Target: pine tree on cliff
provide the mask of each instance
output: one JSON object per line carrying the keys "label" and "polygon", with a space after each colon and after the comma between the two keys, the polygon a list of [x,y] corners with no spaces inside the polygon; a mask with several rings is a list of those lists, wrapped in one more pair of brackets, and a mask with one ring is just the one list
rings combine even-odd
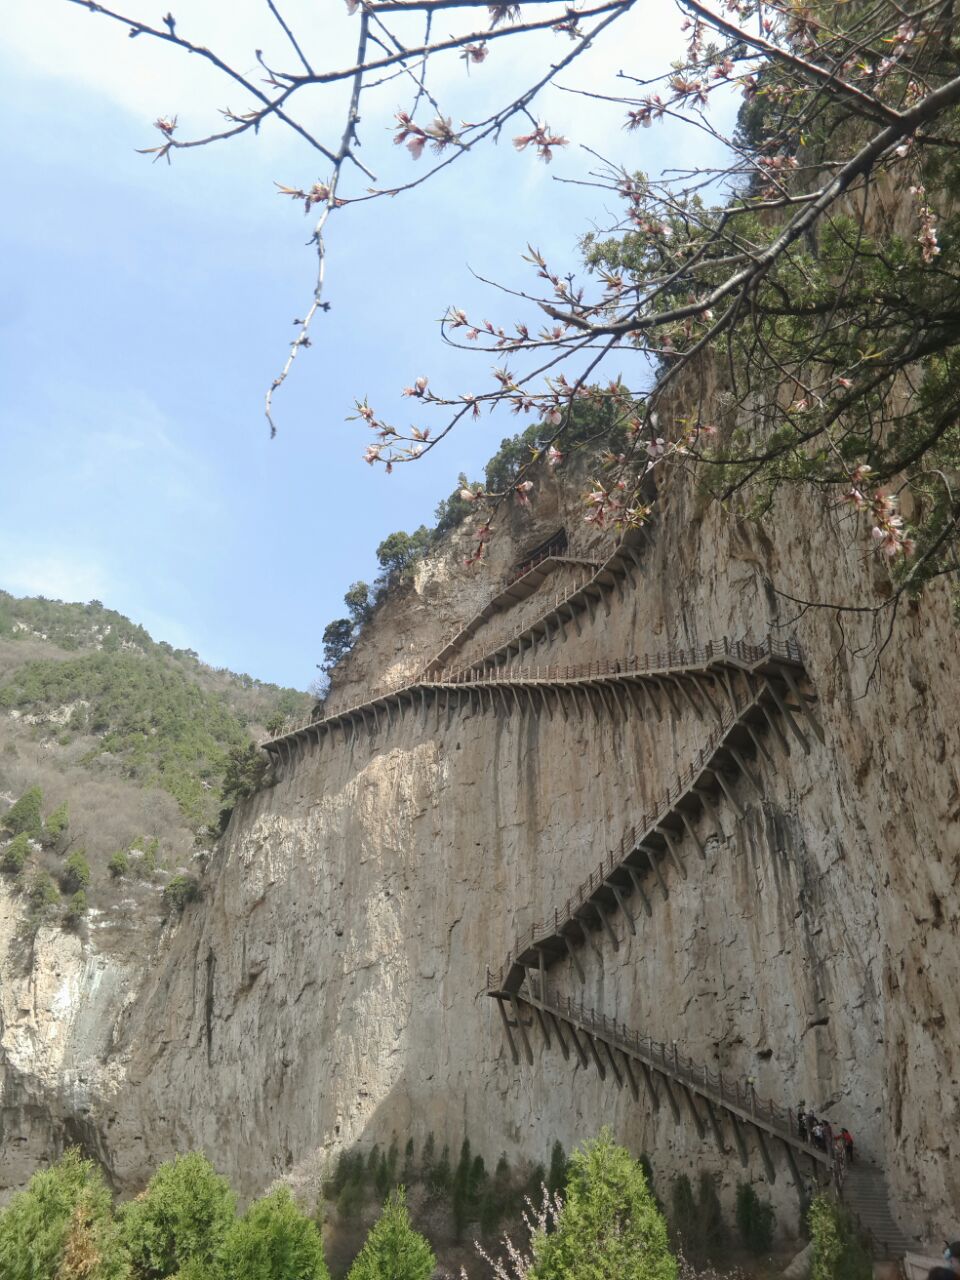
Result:
{"label": "pine tree on cliff", "polygon": [[597,1140],[582,1147],[571,1156],[564,1204],[553,1233],[540,1235],[533,1243],[534,1264],[528,1276],[533,1280],[676,1280],[678,1266],[669,1249],[666,1222],[657,1208],[642,1169],[625,1149],[615,1144],[606,1128]]}
{"label": "pine tree on cliff", "polygon": [[437,1261],[427,1240],[412,1228],[406,1204],[404,1188],[400,1187],[391,1193],[377,1222],[371,1230],[361,1251],[350,1269],[347,1280],[429,1280]]}

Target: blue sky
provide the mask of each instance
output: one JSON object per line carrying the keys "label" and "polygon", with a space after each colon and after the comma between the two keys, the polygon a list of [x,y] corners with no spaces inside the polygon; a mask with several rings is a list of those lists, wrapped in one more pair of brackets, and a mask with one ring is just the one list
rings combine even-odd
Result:
{"label": "blue sky", "polygon": [[[61,0],[10,0],[0,55],[0,164],[6,179],[0,224],[0,586],[17,593],[100,600],[212,663],[303,688],[314,678],[324,625],[343,613],[342,593],[356,578],[374,578],[376,545],[390,531],[427,522],[462,470],[476,476],[503,436],[525,425],[510,417],[483,419],[422,461],[387,476],[360,461],[369,435],[346,419],[358,394],[389,413],[411,414],[398,392],[420,373],[455,389],[482,388],[487,364],[443,350],[435,323],[448,305],[477,303],[494,319],[513,315],[470,278],[468,267],[513,284],[523,279],[520,257],[528,240],[574,266],[577,236],[606,214],[602,194],[552,181],[582,173],[583,157],[571,147],[549,169],[505,141],[403,199],[372,203],[330,220],[328,294],[333,305],[276,403],[281,434],[270,442],[262,413],[263,390],[278,369],[293,316],[301,315],[313,281],[307,224],[297,206],[276,196],[273,180],[301,186],[323,176],[309,153],[276,131],[153,165],[134,148],[153,145],[151,119],[178,111],[189,127],[214,120],[212,108],[242,103],[181,55],[146,47]],[[676,134],[621,132],[622,113],[554,92],[540,113],[575,138],[648,171],[676,161]],[[570,84],[593,80],[624,64],[639,72],[680,45],[672,5],[653,0]],[[405,95],[391,86],[368,116],[366,157],[391,180],[416,172],[385,128]],[[528,69],[518,52],[467,86],[454,65],[437,82],[463,118]],[[253,0],[234,0],[230,33],[239,50],[269,45]],[[183,30],[191,20],[212,44],[219,22],[215,0],[187,0],[174,11]],[[322,0],[330,9],[328,39],[337,48],[342,0]],[[314,0],[288,0],[289,14],[316,12]],[[153,17],[156,6],[133,1],[129,10]]]}

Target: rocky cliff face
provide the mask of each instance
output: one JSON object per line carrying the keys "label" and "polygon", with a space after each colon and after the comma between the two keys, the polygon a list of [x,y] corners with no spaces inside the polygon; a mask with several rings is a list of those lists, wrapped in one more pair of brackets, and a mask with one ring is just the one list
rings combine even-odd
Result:
{"label": "rocky cliff face", "polygon": [[[415,710],[363,733],[329,735],[281,768],[278,781],[236,810],[199,903],[137,956],[43,932],[29,957],[14,942],[16,905],[5,902],[2,975],[3,1177],[12,1186],[69,1136],[81,1136],[100,1156],[120,1190],[132,1190],[172,1151],[200,1147],[250,1195],[283,1173],[308,1183],[341,1146],[434,1134],[454,1145],[465,1131],[482,1154],[543,1157],[555,1137],[569,1147],[608,1123],[632,1148],[649,1152],[659,1174],[715,1167],[729,1195],[741,1169],[693,1129],[537,1044],[533,1066],[513,1064],[493,1001],[480,996],[486,965],[498,966],[521,928],[552,913],[697,752],[709,728],[688,708],[646,719],[616,709],[563,716],[503,709]],[[887,586],[855,524],[813,501],[791,502],[762,533],[698,502],[682,485],[658,502],[635,582],[529,661],[579,663],[731,638],[797,635],[817,694],[826,742],[756,760],[757,791],[741,786],[703,860],[691,856],[632,934],[616,916],[617,951],[602,938],[586,956],[584,988],[566,964],[551,971],[551,984],[727,1075],[756,1078],[758,1091],[789,1107],[802,1100],[853,1130],[863,1150],[885,1168],[902,1224],[932,1239],[954,1229],[960,1177],[947,1145],[960,1117],[960,909],[956,903],[960,862],[960,647],[945,591],[876,618],[795,604],[882,596]],[[548,480],[536,508],[513,513],[483,571],[461,566],[469,529],[392,595],[339,673],[330,706],[359,702],[367,689],[415,675],[489,598],[524,551],[561,524],[569,531],[571,557],[603,555],[602,536],[583,526],[575,487]],[[471,652],[494,646],[518,619],[506,609],[469,639]],[[784,1167],[773,1191],[784,1227],[795,1222],[796,1194]],[[549,606],[563,582],[551,576],[518,610]]]}

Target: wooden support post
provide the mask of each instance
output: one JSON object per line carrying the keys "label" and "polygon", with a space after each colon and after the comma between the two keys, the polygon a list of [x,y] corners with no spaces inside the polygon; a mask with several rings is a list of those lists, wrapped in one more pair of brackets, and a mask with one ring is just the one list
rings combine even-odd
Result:
{"label": "wooden support post", "polygon": [[723,830],[723,824],[719,818],[717,807],[713,802],[713,796],[702,787],[693,787],[697,798],[704,807],[707,816],[716,828],[718,840],[726,840],[726,834]]}
{"label": "wooden support post", "polygon": [[709,1123],[715,1139],[718,1149],[721,1154],[726,1154],[727,1150],[724,1139],[718,1116],[712,1103],[707,1097],[703,1099]]}
{"label": "wooden support post", "polygon": [[721,672],[724,691],[726,694],[734,716],[738,718],[739,707],[737,695],[733,683],[729,667],[723,667]]}
{"label": "wooden support post", "polygon": [[571,696],[568,689],[561,685],[555,685],[554,692],[563,715],[564,722],[568,722],[569,718],[565,698]]}
{"label": "wooden support post", "polygon": [[748,763],[740,750],[735,746],[728,744],[726,748],[749,783],[754,791],[760,799],[764,799],[764,792]]}
{"label": "wooden support post", "polygon": [[674,698],[668,682],[662,678],[654,677],[654,682],[658,689],[662,689],[673,711],[675,718],[680,718],[680,710],[678,704]]}
{"label": "wooden support post", "polygon": [[567,1028],[576,1051],[581,1066],[585,1069],[587,1068],[589,1061],[588,1057],[583,1048],[578,1037],[575,1027],[568,1020]]}
{"label": "wooden support post", "polygon": [[517,996],[513,993],[510,993],[510,999],[517,1025],[520,1033],[528,1063],[532,1065],[534,1061],[533,1049],[527,1034],[526,1024],[523,1019],[522,1012]]}
{"label": "wooden support post", "polygon": [[653,1074],[646,1063],[640,1060],[639,1063],[644,1079],[645,1085],[650,1097],[651,1102],[655,1113],[659,1112],[660,1108],[660,1098],[654,1083]]}
{"label": "wooden support post", "polygon": [[677,811],[689,835],[694,842],[702,861],[706,856],[705,848],[694,826],[687,815],[686,812],[678,807]]}
{"label": "wooden support post", "polygon": [[624,681],[625,686],[631,701],[636,710],[639,717],[643,720],[646,718],[641,702],[638,689],[633,681]]}
{"label": "wooden support post", "polygon": [[628,911],[619,888],[610,882],[609,886],[615,896],[618,906],[625,917],[632,935],[636,937],[636,929],[634,919],[630,912]]}
{"label": "wooden support post", "polygon": [[563,1033],[561,1020],[551,1011],[549,1011],[550,1020],[554,1029],[561,1052],[565,1060],[569,1060],[569,1049]]}
{"label": "wooden support post", "polygon": [[775,762],[762,738],[753,725],[745,721],[744,725],[758,754],[758,759],[761,755],[771,766],[775,766]]}
{"label": "wooden support post", "polygon": [[630,864],[625,864],[628,873],[634,888],[640,897],[645,912],[648,917],[652,915],[652,909],[643,887],[641,879],[634,868]]}
{"label": "wooden support post", "polygon": [[683,862],[680,857],[678,847],[673,837],[669,831],[665,826],[661,826],[656,829],[658,834],[660,834],[666,843],[671,859],[682,879],[687,879],[687,873]]}
{"label": "wooden support post", "polygon": [[789,1142],[781,1138],[780,1140],[783,1147],[793,1180],[798,1190],[802,1191],[804,1187],[804,1182],[800,1173],[792,1146]]}
{"label": "wooden support post", "polygon": [[514,1064],[519,1066],[520,1060],[520,1056],[513,1037],[510,1022],[505,1009],[503,998],[497,995],[496,1000],[498,1006]]}
{"label": "wooden support post", "polygon": [[603,705],[606,712],[613,718],[613,706],[612,701],[608,704],[606,694],[606,690],[602,682],[598,681],[594,686]]}
{"label": "wooden support post", "polygon": [[722,710],[712,696],[712,692],[709,686],[716,681],[714,677],[706,677],[697,675],[690,677],[695,680],[699,692],[714,713],[718,721],[722,721]]}
{"label": "wooden support post", "polygon": [[596,617],[593,595],[585,587],[580,594],[586,602],[588,610],[590,614],[591,623],[595,623]]}
{"label": "wooden support post", "polygon": [[702,1139],[705,1135],[705,1130],[702,1119],[697,1108],[692,1091],[684,1084],[680,1081],[680,1089],[686,1101],[699,1138]]}
{"label": "wooden support post", "polygon": [[768,1148],[763,1130],[758,1126],[754,1125],[754,1130],[768,1178],[772,1185],[776,1180],[776,1171]]}
{"label": "wooden support post", "polygon": [[628,1054],[621,1050],[621,1056],[625,1074],[635,1101],[639,1101],[639,1085]]}
{"label": "wooden support post", "polygon": [[543,1011],[538,1004],[533,1005],[544,1039],[547,1049],[551,1049],[551,1040],[550,1031]]}
{"label": "wooden support post", "polygon": [[562,937],[581,983],[585,983],[585,975],[578,956],[577,955],[572,941],[568,935],[564,933]]}
{"label": "wooden support post", "polygon": [[606,1080],[606,1071],[603,1062],[598,1053],[594,1039],[588,1032],[581,1027],[579,1032],[585,1039],[592,1058],[601,1080]]}
{"label": "wooden support post", "polygon": [[770,694],[791,731],[800,743],[805,753],[809,755],[810,749],[809,741],[798,724],[780,692],[772,680],[767,683]]}
{"label": "wooden support post", "polygon": [[799,689],[792,671],[787,666],[781,666],[777,669],[787,684],[803,714],[807,717],[813,730],[821,745],[825,745],[825,734],[820,722],[811,709],[809,698]]}
{"label": "wooden support post", "polygon": [[689,690],[685,679],[680,677],[675,677],[672,682],[699,720],[703,720],[704,716],[703,709],[701,705],[693,699]]}
{"label": "wooden support post", "polygon": [[623,690],[617,681],[612,681],[609,686],[614,699],[619,704],[622,716],[626,717],[627,711]]}
{"label": "wooden support post", "polygon": [[598,900],[594,899],[592,904],[605,929],[611,944],[615,952],[619,951],[619,943],[613,930],[607,913]]}
{"label": "wooden support post", "polygon": [[789,741],[784,734],[778,718],[772,714],[764,699],[761,699],[758,705],[769,727],[787,756],[791,755],[791,749]]}
{"label": "wooden support post", "polygon": [[738,802],[728,781],[723,772],[719,766],[711,766],[711,771],[713,774],[731,806],[738,817],[742,820],[745,815],[744,811]]}
{"label": "wooden support post", "polygon": [[660,1073],[660,1081],[674,1117],[675,1123],[680,1123],[680,1109],[669,1078],[665,1073]]}
{"label": "wooden support post", "polygon": [[506,716],[509,717],[510,713],[510,705],[507,700],[505,691],[502,685],[498,683],[495,687],[501,698]]}
{"label": "wooden support post", "polygon": [[550,722],[554,719],[553,711],[550,705],[546,689],[541,685],[536,686],[537,690],[540,694],[547,712]]}
{"label": "wooden support post", "polygon": [[662,890],[665,900],[668,896],[668,889],[657,858],[654,851],[645,845],[641,844],[637,847],[647,855],[648,859]]}
{"label": "wooden support post", "polygon": [[739,1119],[736,1114],[732,1112],[728,1112],[728,1117],[734,1138],[741,1164],[745,1169],[749,1164],[749,1160],[747,1147]]}
{"label": "wooden support post", "polygon": [[583,635],[577,612],[568,601],[567,608],[571,619],[574,623],[576,631],[578,637]]}
{"label": "wooden support post", "polygon": [[623,1077],[616,1059],[612,1046],[605,1039],[602,1041],[619,1090],[622,1090],[624,1083]]}

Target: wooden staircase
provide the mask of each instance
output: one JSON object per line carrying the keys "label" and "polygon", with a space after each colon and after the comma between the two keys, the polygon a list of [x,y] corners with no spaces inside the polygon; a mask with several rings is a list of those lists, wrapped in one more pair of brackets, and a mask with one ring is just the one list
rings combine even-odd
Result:
{"label": "wooden staircase", "polygon": [[620,913],[630,933],[636,936],[640,912],[652,915],[651,900],[658,890],[667,898],[669,873],[687,879],[684,846],[692,846],[701,860],[706,859],[704,823],[721,839],[725,837],[719,811],[725,801],[740,818],[744,815],[734,787],[742,778],[761,799],[764,790],[752,764],[758,755],[774,763],[765,736],[773,735],[788,755],[791,747],[785,728],[806,752],[811,745],[801,723],[808,720],[819,737],[823,733],[811,707],[812,695],[800,687],[806,682],[799,668],[787,676],[782,660],[775,661],[758,646],[752,653],[753,662],[741,668],[739,681],[727,682],[728,703],[720,707],[717,724],[689,766],[679,776],[652,813],[645,812],[572,895],[545,920],[535,921],[517,940],[502,967],[498,985],[505,991],[517,991],[530,969],[544,970],[568,956],[582,982],[584,975],[577,952],[596,930],[604,932],[614,952],[620,949],[611,918]]}
{"label": "wooden staircase", "polygon": [[496,999],[514,1063],[520,1064],[519,1042],[530,1065],[534,1060],[530,1031],[537,1024],[547,1049],[557,1047],[568,1062],[572,1057],[585,1070],[592,1064],[602,1080],[611,1079],[619,1091],[628,1088],[636,1101],[643,1091],[655,1113],[666,1103],[677,1123],[685,1115],[702,1139],[710,1132],[721,1153],[728,1154],[727,1133],[743,1166],[749,1163],[748,1135],[752,1137],[771,1183],[777,1179],[772,1150],[782,1149],[797,1185],[802,1185],[801,1160],[808,1161],[813,1169],[835,1177],[834,1155],[818,1149],[799,1134],[793,1112],[757,1095],[752,1085],[710,1070],[679,1053],[675,1044],[670,1048],[566,997],[548,994],[538,978],[532,977],[521,990],[498,990],[488,986],[488,993]]}

